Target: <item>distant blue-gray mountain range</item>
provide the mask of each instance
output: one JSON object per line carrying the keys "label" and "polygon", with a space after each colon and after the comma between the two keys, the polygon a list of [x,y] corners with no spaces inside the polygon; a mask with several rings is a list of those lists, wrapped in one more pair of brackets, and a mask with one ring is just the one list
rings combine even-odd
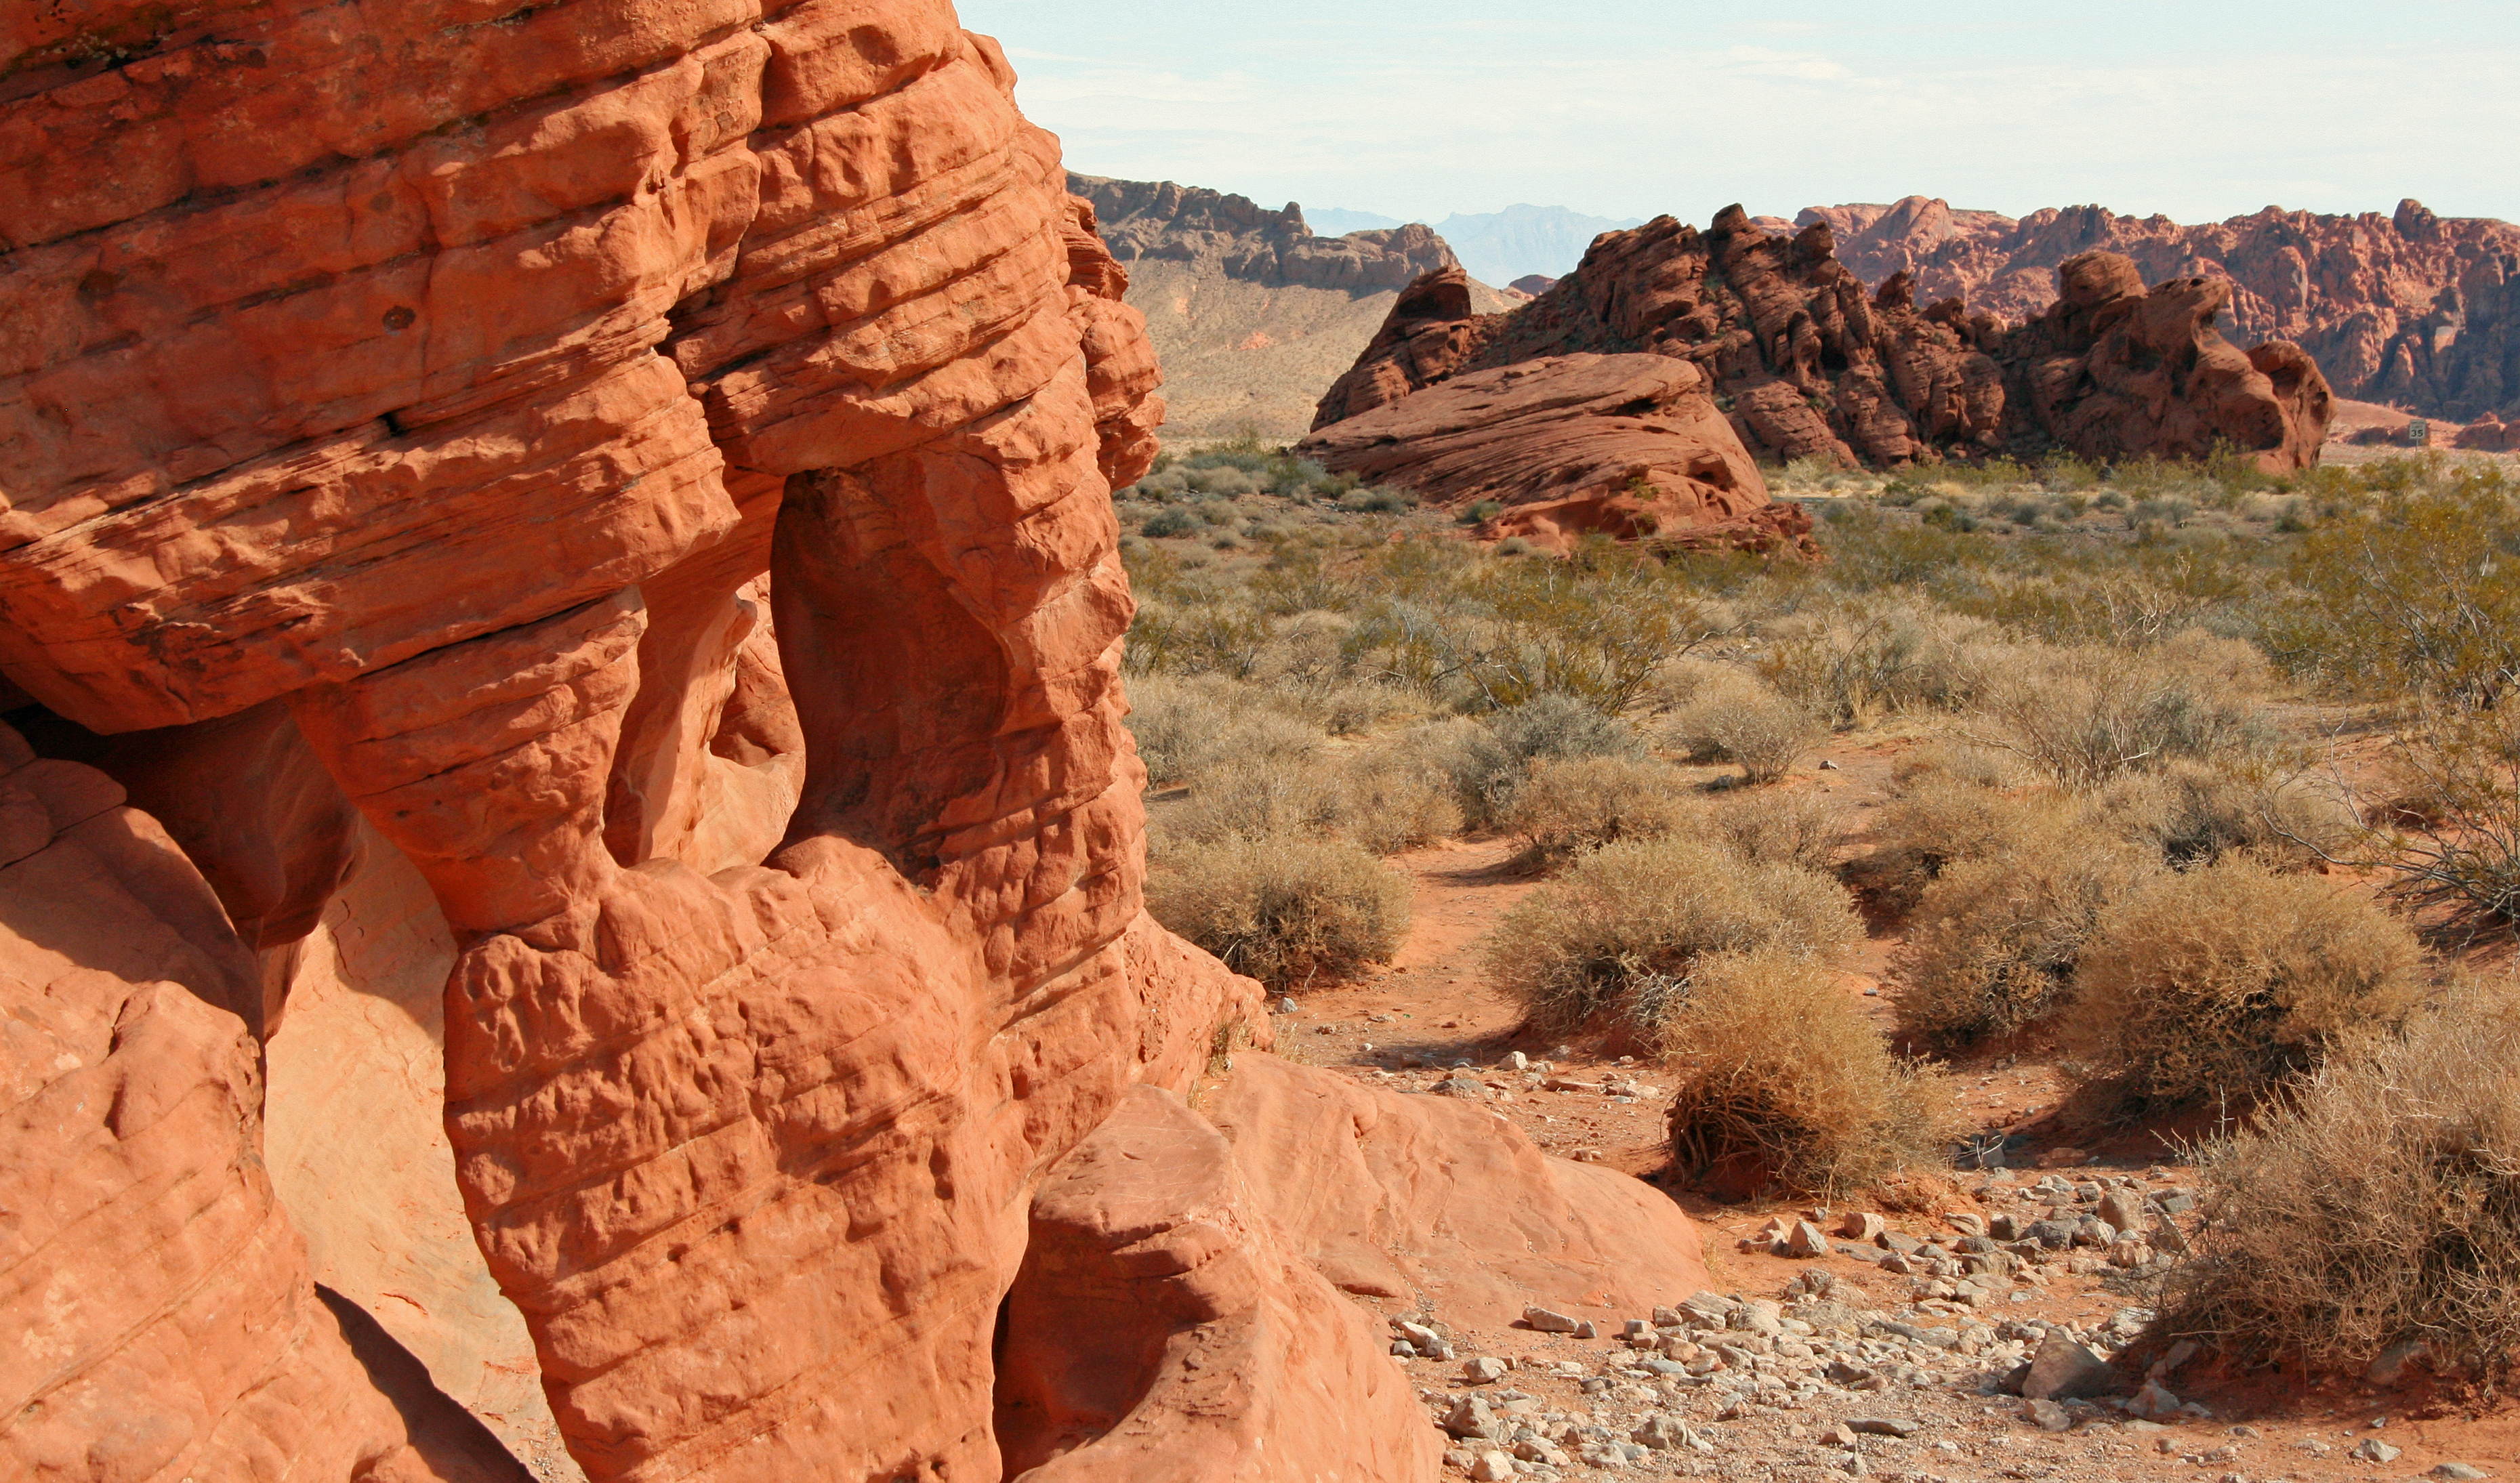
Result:
{"label": "distant blue-gray mountain range", "polygon": [[[1578,213],[1565,207],[1518,203],[1491,213],[1456,213],[1433,225],[1472,276],[1491,285],[1504,285],[1532,273],[1559,278],[1572,270],[1598,233],[1641,225],[1642,219],[1616,220]],[[1401,226],[1401,220],[1376,213],[1336,207],[1305,210],[1306,223],[1321,236],[1341,236],[1358,231]]]}

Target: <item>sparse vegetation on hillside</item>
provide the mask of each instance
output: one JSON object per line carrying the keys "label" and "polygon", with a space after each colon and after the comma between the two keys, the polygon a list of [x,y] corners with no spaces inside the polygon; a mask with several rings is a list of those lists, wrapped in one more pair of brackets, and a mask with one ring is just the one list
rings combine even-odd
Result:
{"label": "sparse vegetation on hillside", "polygon": [[[1667,1059],[1677,1171],[1713,1188],[1760,1182],[1825,1200],[1949,1161],[1956,1083],[1897,1056],[1873,1017],[1886,1000],[1910,1048],[1981,1071],[2063,1056],[2075,1129],[2227,1114],[2265,1137],[2210,1167],[2230,1185],[2296,1179],[2377,1100],[2383,1054],[2438,1033],[2419,929],[2448,952],[2520,923],[2520,760],[2505,694],[2520,665],[2520,613],[2498,572],[2520,554],[2520,484],[2491,466],[2413,457],[2273,478],[2239,464],[1925,468],[1892,477],[1801,466],[1770,474],[1780,495],[1813,501],[1825,564],[1582,545],[1564,559],[1471,542],[1452,519],[1247,446],[1185,458],[1120,499],[1125,553],[1144,608],[1125,662],[1154,794],[1150,903],[1158,918],[1285,987],[1358,971],[1391,952],[1396,874],[1363,875],[1372,857],[1467,832],[1515,840],[1542,880],[1482,941],[1486,980],[1517,1004],[1532,1034]],[[2430,1146],[2410,1133],[2388,1152],[2408,1212],[2366,1251],[2356,1224],[2281,1216],[2305,1287],[2240,1284],[2212,1315],[2309,1353],[2343,1356],[2388,1333],[2494,1334],[2498,1309],[2457,1284],[2383,1268],[2486,1228],[2445,1202],[2487,1198],[2477,1176],[2417,1170]],[[2316,1286],[2368,1293],[2401,1280],[2394,1323],[2268,1316]],[[1895,947],[1877,1002],[1842,971],[1866,924]],[[1872,766],[1853,797],[1832,771]],[[2272,1250],[2232,1237],[2234,1263]]]}

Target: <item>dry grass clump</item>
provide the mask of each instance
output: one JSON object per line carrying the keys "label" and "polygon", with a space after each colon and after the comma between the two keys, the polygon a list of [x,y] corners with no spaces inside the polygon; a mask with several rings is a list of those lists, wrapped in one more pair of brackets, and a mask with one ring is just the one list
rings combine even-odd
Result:
{"label": "dry grass clump", "polygon": [[2372,854],[2395,875],[2389,895],[2418,911],[2434,914],[2446,932],[2463,928],[2470,934],[2490,928],[2520,934],[2520,706],[2507,702],[2492,711],[2480,712],[2430,706],[2392,750],[2390,794],[2380,812],[2393,825],[2382,837],[2357,841],[2353,854]]}
{"label": "dry grass clump", "polygon": [[1444,745],[1442,728],[1421,728],[1391,742],[1357,753],[1346,761],[1339,774],[1341,826],[1348,836],[1375,855],[1385,855],[1425,845],[1459,832],[1463,823],[1460,807],[1436,758]]}
{"label": "dry grass clump", "polygon": [[1847,866],[1848,878],[1883,911],[1895,917],[1914,912],[1931,883],[1957,863],[1987,858],[2073,830],[2073,809],[2049,794],[2008,792],[1939,772],[1919,777],[1879,810],[1873,824],[1874,849]]}
{"label": "dry grass clump", "polygon": [[1410,918],[1408,880],[1354,843],[1342,840],[1227,838],[1169,849],[1148,885],[1148,908],[1159,922],[1220,958],[1228,966],[1278,990],[1351,975],[1367,964],[1388,961],[1406,932]]}
{"label": "dry grass clump", "polygon": [[1218,676],[1178,677],[1152,674],[1136,677],[1129,684],[1130,712],[1126,723],[1152,785],[1163,786],[1178,783],[1211,761],[1230,722],[1239,710],[1235,683]]}
{"label": "dry grass clump", "polygon": [[[1831,869],[1848,828],[1848,814],[1830,798],[1815,790],[1722,794],[1704,807],[1704,832],[1726,844],[1735,855],[1754,864],[1787,866],[1824,873]],[[1693,824],[1683,831],[1695,831]]]}
{"label": "dry grass clump", "polygon": [[1650,1033],[1677,983],[1707,954],[1770,948],[1808,958],[1823,959],[1858,941],[1862,930],[1843,888],[1824,876],[1788,866],[1751,864],[1715,843],[1667,838],[1614,842],[1577,860],[1560,877],[1535,890],[1506,916],[1489,943],[1486,966],[1491,981],[1521,1003],[1527,1021],[1552,1034],[1596,1024]]}
{"label": "dry grass clump", "polygon": [[2185,873],[2155,876],[2104,913],[2077,968],[2075,996],[2060,1024],[2072,1074],[2095,1101],[2122,1116],[2190,1106],[2220,1099],[2246,1107],[2286,1076],[2318,1065],[2331,1049],[2403,1016],[2422,990],[2422,960],[2417,941],[2402,922],[2365,899],[2339,894],[2319,877],[2279,874],[2243,854]]}
{"label": "dry grass clump", "polygon": [[1553,868],[1586,851],[1620,839],[1656,837],[1675,831],[1691,812],[1678,777],[1666,762],[1621,757],[1587,757],[1533,763],[1528,778],[1502,812],[1500,823],[1525,841],[1527,862]]}
{"label": "dry grass clump", "polygon": [[1566,695],[1543,693],[1524,703],[1484,716],[1478,724],[1450,733],[1457,745],[1441,760],[1452,780],[1462,816],[1473,827],[1497,824],[1524,786],[1534,761],[1601,757],[1641,757],[1644,750],[1641,740],[1629,724]]}
{"label": "dry grass clump", "polygon": [[1692,760],[1732,762],[1742,767],[1745,783],[1762,784],[1778,781],[1824,738],[1823,724],[1800,703],[1748,675],[1736,672],[1709,680],[1670,717],[1665,734],[1667,743]]}
{"label": "dry grass clump", "polygon": [[2126,896],[2145,876],[2148,864],[2130,847],[2062,828],[2030,833],[1989,855],[1952,865],[1925,888],[1906,939],[1891,966],[1901,1028],[1912,1036],[1947,1049],[2016,1032],[2054,1014],[2069,999],[2078,962],[2108,906]]}
{"label": "dry grass clump", "polygon": [[1890,712],[1919,709],[1958,710],[1985,694],[2005,663],[2007,652],[2000,627],[1984,619],[1954,614],[1918,603],[1883,605],[1876,602],[1832,617],[1802,613],[1770,625],[1772,646],[1759,670],[1777,689],[1833,726],[1860,726]]}
{"label": "dry grass clump", "polygon": [[2177,762],[2160,771],[2127,776],[2106,786],[2094,799],[2095,824],[2104,831],[2147,850],[2175,869],[2188,869],[2241,849],[2257,851],[2271,863],[2293,869],[2313,866],[2322,853],[2348,847],[2362,832],[2353,809],[2335,792],[2300,779],[2262,784],[2199,762]]}
{"label": "dry grass clump", "polygon": [[1996,725],[1987,741],[2014,751],[2054,781],[2074,789],[2096,786],[2133,770],[2161,768],[2178,759],[2223,760],[2264,751],[2273,734],[2246,693],[2211,678],[2212,665],[2163,662],[2160,651],[2140,656],[2108,648],[2036,650],[2025,646],[1983,706]]}
{"label": "dry grass clump", "polygon": [[2395,1345],[2421,1344],[2431,1370],[2500,1383],[2520,1360],[2520,1009],[2507,986],[2492,996],[2474,989],[2416,1018],[2407,1033],[2340,1056],[2302,1080],[2286,1102],[2201,1152],[2209,1214],[2190,1259],[2173,1271],[2158,1332],[2206,1336],[2248,1359],[2293,1358],[2321,1370],[2360,1372]]}
{"label": "dry grass clump", "polygon": [[1894,1056],[1880,1034],[1862,1017],[1828,969],[1806,957],[1773,948],[1747,953],[1721,953],[1701,959],[1662,1025],[1663,1043],[1682,1076],[1668,1118],[1674,1157],[1685,1178],[1728,1197],[1744,1197],[1767,1186],[1822,1199],[1876,1184],[1911,1166],[1940,1164],[1956,1127],[1951,1090],[1943,1074]]}

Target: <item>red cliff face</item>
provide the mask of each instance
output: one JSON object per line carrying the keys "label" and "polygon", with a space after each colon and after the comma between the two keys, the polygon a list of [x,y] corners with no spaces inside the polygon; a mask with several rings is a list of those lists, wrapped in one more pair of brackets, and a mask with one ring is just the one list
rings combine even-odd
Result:
{"label": "red cliff face", "polygon": [[2041,210],[2018,220],[1988,211],[1955,211],[1940,200],[1912,197],[1891,204],[1807,208],[1797,223],[1824,222],[1836,233],[1839,258],[1870,284],[1907,271],[1923,298],[1958,298],[2015,323],[2037,317],[2058,299],[2055,269],[2082,252],[2108,251],[2131,257],[2145,282],[2207,277],[2229,285],[2225,320],[2235,339],[2294,341],[2315,358],[2341,395],[2406,405],[2432,416],[2464,421],[2492,414],[2520,417],[2520,227],[2491,219],[2441,218],[2414,201],[2403,202],[2393,214],[2324,215],[2275,208],[2204,226],[2119,215],[2097,206]]}
{"label": "red cliff face", "polygon": [[[1021,1273],[1040,1239],[1090,1269],[1119,1211],[1149,1202],[1241,1277],[1124,1313],[1145,1363],[1045,1452],[1126,1470],[1195,1430],[1235,1477],[1431,1476],[1434,1445],[1372,1328],[1219,1158],[1181,1096],[1221,1044],[1268,1037],[1257,991],[1144,916],[1141,772],[1120,722],[1119,646],[1132,612],[1107,494],[1151,458],[1156,367],[1086,205],[1065,196],[1055,142],[1016,113],[1005,59],[930,0],[572,4],[513,11],[457,0],[365,10],[213,0],[82,21],[47,12],[11,30],[0,122],[5,490],[0,529],[0,698],[37,742],[0,760],[30,783],[0,950],[5,1006],[22,1112],[0,1209],[121,1210],[112,1241],[10,1227],[11,1268],[87,1302],[21,1299],[1,1459],[41,1479],[472,1477],[463,1454],[419,1435],[328,1327],[260,1168],[254,1040],[284,1031],[302,939],[360,876],[358,823],[418,869],[446,932],[444,1155],[488,1273],[522,1316],[560,1433],[591,1478],[998,1477],[1009,1396],[1053,1394],[1062,1346],[1116,1338],[1024,1328]],[[1084,1159],[1183,1127],[1204,1194]],[[1289,1384],[1201,1391],[1196,1335],[1226,1333]],[[1629,1266],[1657,1292],[1701,1275],[1676,1216]],[[110,772],[164,819],[52,798],[106,789]]]}
{"label": "red cliff face", "polygon": [[1430,275],[1405,294],[1382,333],[1319,404],[1315,439],[1327,450],[1339,441],[1337,426],[1454,378],[1578,353],[1648,354],[1694,365],[1743,446],[1763,456],[1892,468],[1940,458],[2065,447],[2086,457],[2202,456],[2228,442],[2275,470],[2308,467],[2325,433],[2329,396],[2308,355],[2280,341],[2242,353],[2212,330],[2228,295],[2182,283],[2147,292],[2127,259],[2092,253],[2067,266],[2113,262],[2101,275],[2111,308],[2085,305],[2019,331],[1951,298],[1919,310],[1911,275],[1895,274],[1873,293],[1836,258],[1830,226],[1817,221],[1788,236],[1771,232],[1734,205],[1702,233],[1668,217],[1598,240],[1579,268],[1532,302],[1499,315],[1476,316],[1446,275]]}

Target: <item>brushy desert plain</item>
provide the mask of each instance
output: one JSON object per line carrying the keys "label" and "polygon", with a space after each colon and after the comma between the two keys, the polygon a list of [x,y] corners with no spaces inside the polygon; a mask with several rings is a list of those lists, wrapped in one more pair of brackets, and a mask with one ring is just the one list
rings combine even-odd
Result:
{"label": "brushy desert plain", "polygon": [[1544,1311],[1506,1330],[1380,1302],[1453,1469],[1476,1477],[2337,1478],[2492,1475],[2520,1456],[2504,1403],[2520,1329],[2520,994],[2510,965],[2520,895],[2520,472],[2505,459],[2362,451],[2279,478],[2242,463],[1770,470],[1773,489],[1818,516],[1823,563],[1590,545],[1564,561],[1463,538],[1462,523],[1245,439],[1172,457],[1115,500],[1141,610],[1131,637],[1132,724],[1150,776],[1150,904],[1161,921],[1272,987],[1284,1053],[1386,1087],[1471,1100],[1552,1150],[1656,1183],[1704,1226],[1714,1288],[1603,1332],[1568,1334]]}

